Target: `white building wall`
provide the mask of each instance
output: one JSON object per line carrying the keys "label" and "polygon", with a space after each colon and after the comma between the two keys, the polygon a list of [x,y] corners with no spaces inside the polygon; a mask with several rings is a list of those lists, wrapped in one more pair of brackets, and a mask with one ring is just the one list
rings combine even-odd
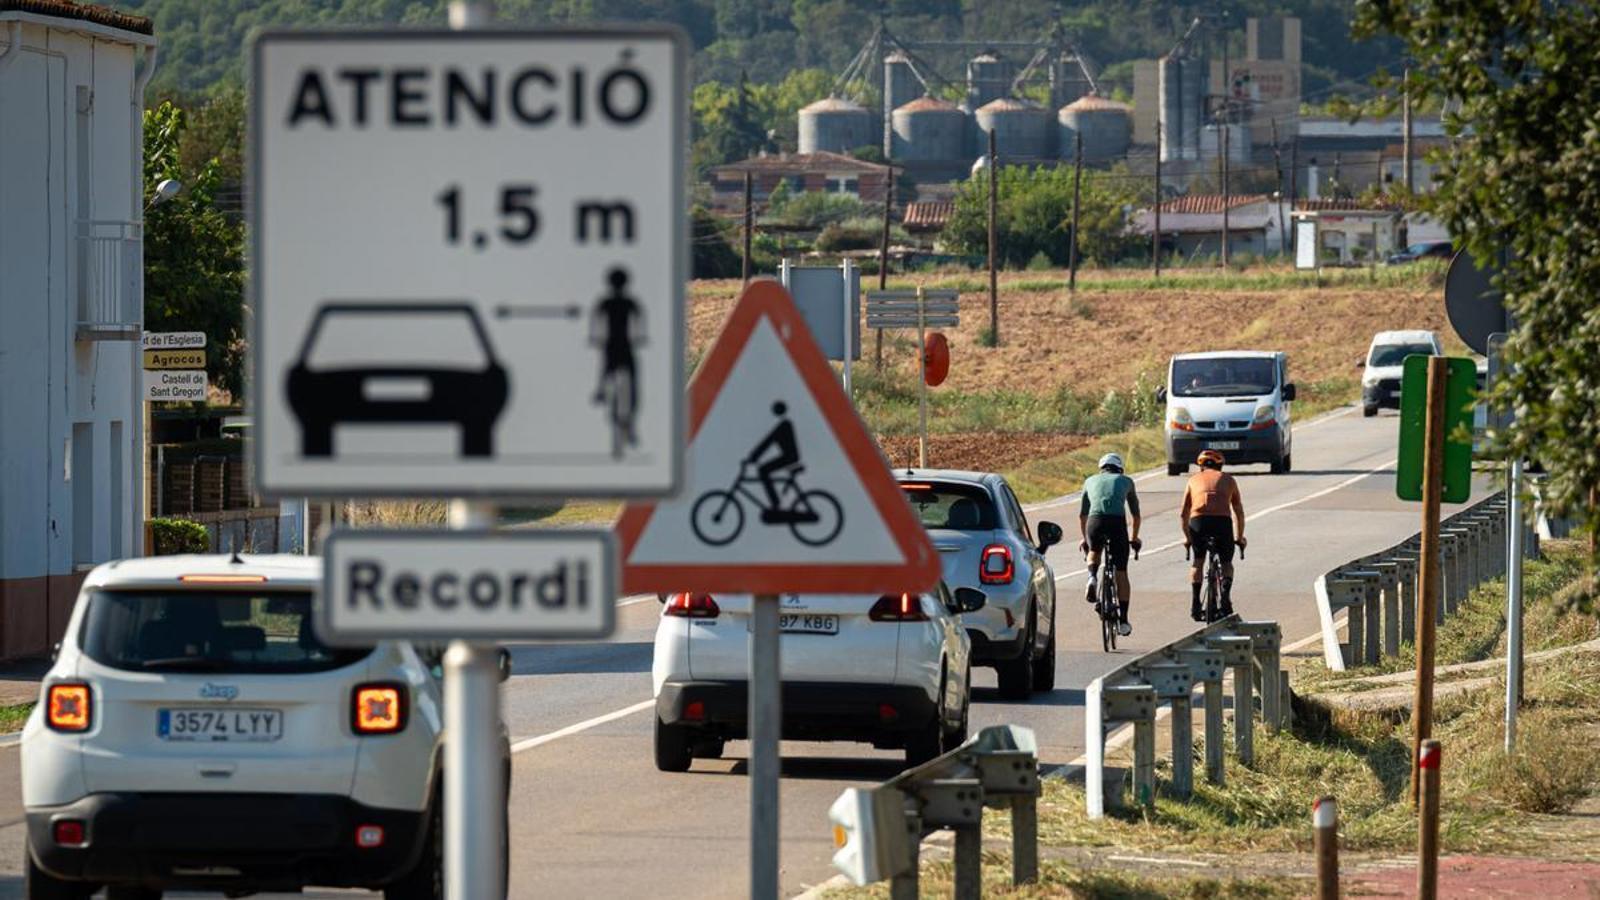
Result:
{"label": "white building wall", "polygon": [[[90,564],[135,554],[142,537],[138,505],[141,490],[138,340],[87,340],[79,332],[79,292],[95,276],[94,259],[78,239],[88,221],[113,224],[120,233],[136,235],[141,213],[140,184],[143,100],[138,91],[136,60],[151,38],[79,21],[6,11],[0,17],[0,191],[0,495],[0,658],[43,652],[58,637],[81,572]],[[121,324],[136,327],[143,308],[137,249],[120,255],[111,282],[127,298]]]}

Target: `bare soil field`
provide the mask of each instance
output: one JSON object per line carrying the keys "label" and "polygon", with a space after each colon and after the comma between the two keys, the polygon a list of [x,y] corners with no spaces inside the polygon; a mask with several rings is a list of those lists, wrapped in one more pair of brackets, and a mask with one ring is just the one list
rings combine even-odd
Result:
{"label": "bare soil field", "polygon": [[[954,434],[930,434],[927,451],[930,464],[939,468],[972,469],[991,471],[1007,470],[1029,461],[1062,455],[1091,443],[1092,437],[1063,434],[999,432],[965,432]],[[878,436],[879,445],[893,468],[916,466],[918,458],[918,441],[913,435]]]}

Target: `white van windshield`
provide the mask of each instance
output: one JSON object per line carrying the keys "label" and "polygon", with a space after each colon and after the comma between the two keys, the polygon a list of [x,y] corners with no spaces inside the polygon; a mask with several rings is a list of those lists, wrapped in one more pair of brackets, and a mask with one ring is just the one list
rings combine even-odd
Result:
{"label": "white van windshield", "polygon": [[1401,365],[1407,356],[1414,355],[1431,355],[1435,352],[1433,346],[1429,344],[1381,344],[1373,347],[1368,362],[1370,366],[1377,368]]}
{"label": "white van windshield", "polygon": [[1247,395],[1257,396],[1271,393],[1276,385],[1275,362],[1272,358],[1258,357],[1214,357],[1173,360],[1170,392],[1175,396],[1192,397]]}

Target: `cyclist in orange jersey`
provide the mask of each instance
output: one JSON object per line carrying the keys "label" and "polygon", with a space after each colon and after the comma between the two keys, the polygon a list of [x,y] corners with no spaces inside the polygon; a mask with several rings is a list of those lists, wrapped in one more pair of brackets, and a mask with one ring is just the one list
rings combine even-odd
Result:
{"label": "cyclist in orange jersey", "polygon": [[1185,548],[1193,548],[1191,571],[1192,604],[1191,615],[1195,621],[1203,621],[1205,615],[1200,604],[1203,570],[1208,548],[1215,547],[1222,561],[1222,591],[1220,612],[1223,616],[1232,615],[1231,594],[1234,573],[1232,564],[1235,545],[1242,548],[1248,545],[1244,534],[1245,518],[1240,491],[1233,476],[1223,473],[1224,457],[1219,451],[1206,449],[1196,458],[1200,469],[1187,483],[1180,513]]}

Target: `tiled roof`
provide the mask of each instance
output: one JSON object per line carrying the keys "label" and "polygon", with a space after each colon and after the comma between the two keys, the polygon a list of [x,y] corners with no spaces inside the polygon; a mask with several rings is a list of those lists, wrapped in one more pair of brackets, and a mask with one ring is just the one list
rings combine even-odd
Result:
{"label": "tiled roof", "polygon": [[71,0],[0,0],[0,12],[10,11],[23,12],[60,18],[86,21],[105,26],[147,35],[153,35],[153,24],[150,18],[122,12],[105,6],[78,3]]}
{"label": "tiled roof", "polygon": [[943,228],[948,223],[954,212],[955,204],[950,201],[915,201],[907,204],[901,223],[908,229],[922,229],[935,230]]}
{"label": "tiled roof", "polygon": [[1370,211],[1393,212],[1400,211],[1400,207],[1391,204],[1366,202],[1353,198],[1322,198],[1316,199],[1302,198],[1295,201],[1293,210],[1310,212],[1329,211]]}
{"label": "tiled roof", "polygon": [[871,172],[886,172],[889,167],[883,164],[868,162],[843,154],[825,151],[819,151],[814,153],[765,155],[753,157],[713,168],[713,172],[723,173],[764,172],[774,172],[787,174],[806,173]]}
{"label": "tiled roof", "polygon": [[[1219,194],[1191,194],[1168,200],[1161,204],[1161,213],[1186,214],[1215,214],[1223,212],[1223,197]],[[1265,194],[1230,195],[1227,206],[1229,210],[1264,202],[1269,198]]]}

